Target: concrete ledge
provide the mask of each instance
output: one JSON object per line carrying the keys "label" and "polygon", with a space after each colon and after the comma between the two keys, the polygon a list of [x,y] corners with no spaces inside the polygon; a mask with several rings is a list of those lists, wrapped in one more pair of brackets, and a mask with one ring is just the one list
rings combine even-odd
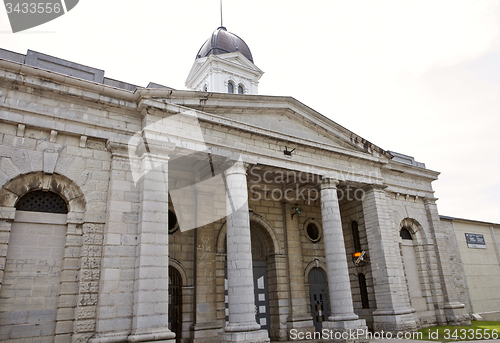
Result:
{"label": "concrete ledge", "polygon": [[480,317],[482,317],[482,320],[487,321],[500,321],[500,311],[493,311],[491,312],[487,312],[479,313]]}

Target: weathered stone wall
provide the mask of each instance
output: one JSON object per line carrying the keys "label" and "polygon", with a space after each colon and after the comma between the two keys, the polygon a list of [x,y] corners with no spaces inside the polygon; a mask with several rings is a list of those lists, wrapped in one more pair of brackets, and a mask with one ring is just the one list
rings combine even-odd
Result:
{"label": "weathered stone wall", "polygon": [[[380,323],[390,328],[413,328],[413,315],[394,301],[408,302],[408,295],[398,277],[404,277],[397,238],[402,223],[413,228],[419,275],[429,310],[416,313],[418,325],[444,323],[442,286],[450,283],[439,272],[435,237],[450,239],[452,231],[435,226],[436,209],[422,200],[433,198],[431,182],[438,177],[436,172],[387,160],[389,156],[380,149],[290,98],[258,97],[251,101],[214,94],[213,99],[199,99],[196,93],[138,89],[131,92],[1,60],[0,78],[0,207],[0,284],[13,265],[8,260],[11,226],[15,219],[15,200],[30,190],[40,189],[58,192],[69,203],[63,255],[58,258],[61,268],[54,334],[56,342],[83,342],[90,339],[95,343],[127,340],[143,333],[137,323],[149,315],[162,320],[166,313],[153,313],[155,298],[142,299],[140,295],[153,288],[164,295],[167,286],[164,281],[167,248],[170,268],[176,268],[182,276],[182,342],[215,342],[225,322],[224,289],[225,219],[185,232],[180,230],[170,235],[160,232],[158,245],[147,230],[163,230],[168,221],[166,208],[153,214],[145,208],[153,201],[144,197],[158,195],[155,188],[143,193],[130,165],[142,156],[130,157],[127,141],[149,124],[161,137],[161,120],[175,114],[193,112],[187,105],[208,112],[196,112],[207,148],[238,150],[246,163],[282,171],[304,172],[339,179],[342,185],[356,184],[358,188],[374,185],[369,202],[341,201],[340,212],[355,311],[371,325],[373,309],[402,310],[397,316],[387,315]],[[251,188],[255,180],[248,178],[250,218],[270,249],[267,255],[272,338],[283,340],[294,324],[310,330],[308,272],[314,267],[326,268],[324,237],[313,243],[306,235],[307,224],[313,221],[321,227],[321,201],[318,197],[312,201],[273,199],[257,199]],[[354,219],[358,222],[362,248],[394,274],[384,278],[380,269],[377,276],[385,286],[377,289],[372,263],[354,266],[352,261],[353,245],[350,224]],[[215,214],[219,219],[225,216],[225,206],[212,210],[207,204],[221,195],[190,189],[176,206],[183,209],[196,208],[198,219]],[[454,275],[455,284],[446,290],[464,297],[459,261],[452,256],[454,262],[441,261]],[[168,170],[177,190],[194,182],[199,175],[192,171]],[[357,276],[362,271],[366,276],[370,308],[362,309]],[[198,145],[180,135],[170,142],[180,155]],[[151,273],[145,278],[140,269],[147,259],[158,268],[159,279]],[[292,156],[284,156],[284,146],[296,148]],[[318,184],[313,182],[306,186],[319,191]],[[165,254],[155,260],[153,250]],[[148,250],[146,258],[139,258],[143,249]],[[159,158],[167,162],[170,151]],[[187,129],[179,122],[178,133]],[[376,304],[375,291],[383,301]],[[166,299],[158,300],[164,310]],[[300,214],[291,208],[300,207]]]}
{"label": "weathered stone wall", "polygon": [[[369,259],[370,254],[367,242],[366,231],[364,225],[363,207],[361,201],[350,198],[354,200],[346,200],[341,203],[341,211],[345,245],[346,247],[347,259],[349,267],[349,272],[351,283],[351,289],[353,296],[353,303],[355,311],[361,319],[365,319],[369,328],[373,328],[373,318],[372,313],[376,308],[376,304],[373,285],[373,279]],[[353,255],[355,251],[354,246],[352,230],[352,226],[353,221],[357,222],[358,226],[361,249],[366,252],[366,258],[357,267],[354,262]],[[369,308],[365,309],[362,306],[360,289],[358,277],[359,273],[364,273],[366,280],[369,304]]]}

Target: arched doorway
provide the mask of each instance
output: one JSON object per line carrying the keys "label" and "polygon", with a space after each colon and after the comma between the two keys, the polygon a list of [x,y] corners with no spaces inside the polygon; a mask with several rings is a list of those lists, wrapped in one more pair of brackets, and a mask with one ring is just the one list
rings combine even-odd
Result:
{"label": "arched doorway", "polygon": [[267,245],[256,228],[252,226],[251,231],[252,259],[254,283],[254,286],[256,322],[261,325],[261,328],[270,332],[270,314],[269,299],[268,268],[267,262],[268,250]]}
{"label": "arched doorway", "polygon": [[310,298],[311,308],[311,313],[315,327],[316,332],[320,332],[322,329],[322,323],[327,320],[330,313],[330,308],[328,290],[327,280],[326,276],[324,272],[321,268],[316,267],[311,269],[308,276]]}
{"label": "arched doorway", "polygon": [[0,293],[0,340],[21,337],[28,339],[47,340],[53,340],[57,315],[64,250],[66,242],[68,205],[60,195],[49,191],[36,190],[22,195],[15,205],[16,209],[15,219],[11,227],[5,266],[4,281]]}
{"label": "arched doorway", "polygon": [[[273,240],[262,225],[256,221],[251,221],[251,239],[252,259],[254,286],[255,312],[256,322],[261,325],[261,329],[268,331],[270,337],[273,338],[273,327],[277,326],[273,323],[279,321],[278,308],[271,308],[270,304],[277,295],[269,292],[269,284],[268,271],[274,271],[276,267],[273,257]],[[227,264],[224,262],[225,294],[225,307],[226,325],[229,321],[228,300]],[[224,236],[224,247],[226,247],[226,239]]]}
{"label": "arched doorway", "polygon": [[177,269],[169,265],[169,305],[168,328],[176,334],[176,342],[179,343],[181,342],[182,334],[182,279],[181,275]]}
{"label": "arched doorway", "polygon": [[420,281],[419,270],[417,262],[417,257],[414,246],[414,241],[411,228],[407,227],[402,227],[400,231],[401,245],[401,250],[405,275],[406,277],[408,292],[411,306],[418,312],[427,310],[427,306],[426,299],[424,298]]}

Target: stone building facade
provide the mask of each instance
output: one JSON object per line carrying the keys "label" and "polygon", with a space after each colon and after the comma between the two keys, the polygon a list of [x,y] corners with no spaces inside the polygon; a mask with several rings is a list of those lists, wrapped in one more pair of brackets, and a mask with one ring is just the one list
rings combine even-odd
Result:
{"label": "stone building facade", "polygon": [[452,264],[450,257],[457,243],[452,228],[441,224],[431,183],[439,175],[410,157],[381,149],[292,98],[257,95],[257,85],[262,73],[255,65],[249,49],[240,38],[219,27],[199,51],[187,82],[191,90],[176,90],[153,83],[145,88],[104,77],[104,71],[32,51],[25,55],[0,50],[0,340],[6,342],[237,342],[285,341],[295,332],[366,330],[404,331],[432,325],[468,323],[468,313],[459,299],[464,280],[460,264]]}

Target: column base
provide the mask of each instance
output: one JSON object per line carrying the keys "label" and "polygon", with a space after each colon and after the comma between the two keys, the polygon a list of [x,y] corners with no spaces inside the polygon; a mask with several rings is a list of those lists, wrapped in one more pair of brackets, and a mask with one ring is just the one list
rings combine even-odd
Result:
{"label": "column base", "polygon": [[313,320],[311,316],[307,314],[293,317],[291,318],[289,317],[286,323],[287,335],[288,339],[290,339],[290,330],[295,330],[294,333],[302,335],[302,333],[306,336],[306,333],[315,331],[314,324]]}
{"label": "column base", "polygon": [[129,334],[128,332],[115,332],[113,333],[103,333],[99,334],[98,333],[96,337],[90,339],[89,343],[111,343],[126,342]]}
{"label": "column base", "polygon": [[196,324],[191,327],[192,335],[192,343],[219,343],[219,334],[222,328],[221,321],[213,321],[215,322],[200,323]]}
{"label": "column base", "polygon": [[471,325],[470,317],[466,310],[465,305],[458,302],[451,303],[446,303],[443,308],[447,319],[448,325]]}
{"label": "column base", "polygon": [[219,332],[219,342],[232,342],[245,343],[249,342],[254,343],[269,343],[270,341],[267,330],[258,330],[254,331],[232,332]]}
{"label": "column base", "polygon": [[374,331],[381,331],[390,332],[395,334],[401,331],[415,331],[417,328],[417,326],[414,315],[415,311],[413,308],[403,308],[405,309],[386,310],[377,310],[373,312],[373,321],[374,319],[373,327]]}
{"label": "column base", "polygon": [[132,343],[153,342],[171,343],[175,343],[175,333],[174,333],[167,329],[163,330],[157,330],[159,331],[152,330],[136,331],[135,333],[128,336],[127,341]]}
{"label": "column base", "polygon": [[338,342],[361,343],[368,342],[367,334],[368,332],[368,328],[364,319],[356,319],[352,320],[331,321],[329,320],[322,323],[322,335],[328,335],[329,341]]}

